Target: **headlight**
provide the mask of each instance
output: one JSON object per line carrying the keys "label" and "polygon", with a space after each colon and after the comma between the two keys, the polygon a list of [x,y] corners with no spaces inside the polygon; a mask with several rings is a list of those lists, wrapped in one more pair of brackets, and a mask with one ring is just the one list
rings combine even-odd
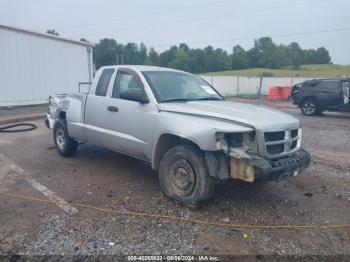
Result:
{"label": "headlight", "polygon": [[216,141],[217,149],[226,151],[230,148],[241,148],[247,150],[253,151],[257,151],[257,145],[255,133],[255,132],[232,133],[224,133],[220,132],[216,134]]}

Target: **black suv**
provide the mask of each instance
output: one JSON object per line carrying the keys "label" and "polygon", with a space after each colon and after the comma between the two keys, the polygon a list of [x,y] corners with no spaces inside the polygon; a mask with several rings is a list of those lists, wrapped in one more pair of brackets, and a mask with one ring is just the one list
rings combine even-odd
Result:
{"label": "black suv", "polygon": [[308,116],[317,115],[321,114],[324,110],[337,111],[345,111],[350,112],[349,92],[350,86],[350,78],[343,78],[341,79],[316,79],[303,82],[304,83],[296,84],[292,89],[291,94],[294,104],[298,105],[304,115]]}

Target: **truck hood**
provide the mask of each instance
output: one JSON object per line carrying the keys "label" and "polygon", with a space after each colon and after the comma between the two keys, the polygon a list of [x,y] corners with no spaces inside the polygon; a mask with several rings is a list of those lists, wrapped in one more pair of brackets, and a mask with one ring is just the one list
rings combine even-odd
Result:
{"label": "truck hood", "polygon": [[283,129],[299,127],[299,120],[283,112],[262,106],[257,106],[234,102],[228,101],[192,101],[188,102],[177,102],[161,103],[157,105],[160,111],[176,113],[190,115],[199,117],[203,117],[221,119],[225,121],[230,121],[238,123],[262,130],[271,129]]}

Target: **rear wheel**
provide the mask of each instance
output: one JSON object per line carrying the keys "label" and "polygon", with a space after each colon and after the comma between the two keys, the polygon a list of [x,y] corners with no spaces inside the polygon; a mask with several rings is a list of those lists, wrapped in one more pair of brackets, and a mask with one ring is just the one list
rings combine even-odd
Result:
{"label": "rear wheel", "polygon": [[76,153],[78,146],[78,142],[72,138],[70,137],[69,137],[65,120],[60,119],[55,123],[53,131],[53,137],[56,149],[61,156],[68,157],[73,155]]}
{"label": "rear wheel", "polygon": [[198,207],[203,202],[209,200],[213,193],[215,184],[213,178],[209,176],[208,169],[203,154],[204,153],[194,146],[190,145],[180,145],[169,149],[162,158],[159,170],[159,178],[161,189],[166,196],[175,201],[186,205],[190,207]]}
{"label": "rear wheel", "polygon": [[308,99],[303,100],[301,104],[301,110],[304,115],[309,116],[319,115],[322,112],[321,109],[318,104],[315,100],[311,98],[306,98]]}

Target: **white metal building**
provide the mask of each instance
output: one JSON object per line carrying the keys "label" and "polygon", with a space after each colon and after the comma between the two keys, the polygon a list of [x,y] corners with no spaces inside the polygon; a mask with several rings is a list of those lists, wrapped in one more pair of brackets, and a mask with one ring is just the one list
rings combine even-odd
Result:
{"label": "white metal building", "polygon": [[79,41],[72,40],[48,34],[30,31],[15,27],[0,24],[0,106],[8,106],[47,103],[50,94],[56,94],[78,92],[79,87],[79,82],[91,82],[93,71],[92,52],[93,44]]}

